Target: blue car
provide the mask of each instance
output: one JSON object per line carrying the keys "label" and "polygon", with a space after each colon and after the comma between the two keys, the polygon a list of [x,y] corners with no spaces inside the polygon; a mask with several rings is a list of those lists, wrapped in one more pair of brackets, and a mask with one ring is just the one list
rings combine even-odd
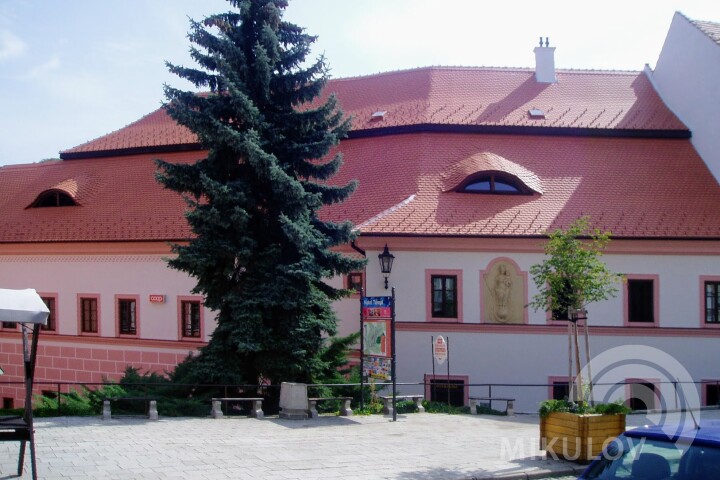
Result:
{"label": "blue car", "polygon": [[720,422],[701,423],[700,428],[690,428],[679,431],[671,431],[666,427],[644,427],[628,430],[610,443],[602,454],[588,466],[579,479],[595,479],[599,480],[622,479],[647,480],[720,480]]}

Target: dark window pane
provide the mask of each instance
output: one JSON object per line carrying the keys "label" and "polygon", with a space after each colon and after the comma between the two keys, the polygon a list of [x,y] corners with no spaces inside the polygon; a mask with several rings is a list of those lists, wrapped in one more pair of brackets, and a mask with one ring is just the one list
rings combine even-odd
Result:
{"label": "dark window pane", "polygon": [[98,333],[97,312],[97,299],[93,298],[81,298],[81,331],[85,333]]}
{"label": "dark window pane", "polygon": [[467,185],[464,189],[465,191],[476,192],[491,192],[491,184],[489,179],[487,180],[483,180],[471,183]]}
{"label": "dark window pane", "polygon": [[720,384],[705,384],[706,394],[706,405],[711,406],[720,405]]}
{"label": "dark window pane", "polygon": [[181,301],[182,329],[183,337],[200,338],[200,310],[201,306],[199,301]]}
{"label": "dark window pane", "polygon": [[481,193],[489,193],[520,194],[524,193],[523,189],[515,178],[504,175],[491,174],[486,176],[477,177],[471,180],[459,189],[460,192]]}
{"label": "dark window pane", "polygon": [[136,301],[132,299],[120,299],[118,302],[118,310],[119,330],[121,334],[134,335],[137,333],[136,322]]}
{"label": "dark window pane", "polygon": [[640,383],[634,383],[630,384],[631,390],[629,406],[632,410],[649,410],[655,408],[655,399],[656,395],[655,390],[655,385],[651,383],[642,382]]}
{"label": "dark window pane", "polygon": [[457,276],[452,276],[435,275],[431,276],[432,292],[432,316],[442,318],[453,318],[457,317]]}
{"label": "dark window pane", "polygon": [[72,206],[77,205],[73,198],[66,193],[61,191],[53,190],[42,193],[31,206],[34,208],[54,207],[65,206]]}
{"label": "dark window pane", "polygon": [[628,313],[630,322],[639,322],[650,323],[654,322],[654,284],[653,280],[646,280],[630,279],[628,282]]}
{"label": "dark window pane", "polygon": [[347,288],[351,290],[355,290],[356,292],[360,292],[363,287],[363,273],[349,273],[347,279]]}
{"label": "dark window pane", "polygon": [[41,297],[44,302],[48,308],[50,312],[48,316],[46,325],[41,326],[41,329],[47,331],[55,331],[56,327],[55,298],[53,297]]}
{"label": "dark window pane", "polygon": [[719,323],[720,321],[719,315],[720,305],[720,294],[719,296],[720,288],[720,282],[705,282],[705,319],[706,323]]}
{"label": "dark window pane", "polygon": [[448,403],[453,406],[462,407],[465,403],[465,385],[463,380],[432,379],[430,382],[430,401]]}
{"label": "dark window pane", "polygon": [[500,181],[496,179],[494,183],[495,191],[502,192],[519,192],[519,189],[515,186],[511,184]]}
{"label": "dark window pane", "polygon": [[567,400],[569,397],[569,381],[555,381],[552,385],[552,390],[553,394],[552,398],[556,400]]}

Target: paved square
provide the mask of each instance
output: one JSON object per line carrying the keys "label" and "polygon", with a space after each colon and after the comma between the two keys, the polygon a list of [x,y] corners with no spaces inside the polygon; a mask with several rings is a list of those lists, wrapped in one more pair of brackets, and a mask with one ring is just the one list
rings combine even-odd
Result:
{"label": "paved square", "polygon": [[[538,449],[539,439],[538,417],[534,415],[507,417],[432,414],[398,415],[398,421],[393,423],[389,417],[376,415],[347,417],[323,416],[316,420],[297,421],[268,418],[260,420],[234,417],[217,420],[209,418],[161,418],[157,421],[134,418],[121,418],[104,421],[97,417],[66,417],[36,420],[36,437],[39,477],[45,479],[359,479],[475,479],[505,476],[512,478],[535,478],[543,472],[571,472],[582,468],[569,463],[546,460]],[[3,441],[0,445],[0,478],[11,478],[15,472],[19,443]],[[628,416],[628,426],[644,424],[644,416]],[[718,418],[717,411],[702,412],[703,418]],[[30,478],[28,454],[24,478]]]}

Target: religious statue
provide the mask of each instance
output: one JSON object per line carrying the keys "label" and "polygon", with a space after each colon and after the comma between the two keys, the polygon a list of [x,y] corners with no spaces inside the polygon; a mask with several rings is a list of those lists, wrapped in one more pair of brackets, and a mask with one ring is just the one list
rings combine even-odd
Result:
{"label": "religious statue", "polygon": [[493,283],[492,293],[494,302],[493,315],[495,321],[502,323],[507,323],[510,319],[510,299],[513,282],[505,264],[500,264]]}

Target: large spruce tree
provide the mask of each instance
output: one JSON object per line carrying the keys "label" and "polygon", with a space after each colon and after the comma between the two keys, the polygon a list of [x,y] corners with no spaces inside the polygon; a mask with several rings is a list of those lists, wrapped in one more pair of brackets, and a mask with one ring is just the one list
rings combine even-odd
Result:
{"label": "large spruce tree", "polygon": [[198,65],[197,69],[168,64],[169,70],[205,91],[202,95],[165,86],[166,108],[173,119],[192,130],[208,153],[207,158],[190,165],[159,162],[158,180],[166,187],[184,195],[189,205],[187,219],[195,236],[188,244],[172,246],[177,256],[168,263],[198,279],[194,292],[204,295],[205,305],[217,312],[217,326],[208,345],[183,368],[199,381],[255,384],[258,380],[283,381],[310,381],[330,366],[322,357],[323,338],[336,332],[337,321],[330,303],[347,292],[326,285],[324,279],[362,267],[361,262],[331,249],[353,239],[352,224],[321,221],[317,212],[325,205],[346,200],[356,185],[333,186],[327,182],[341,166],[341,156],[326,157],[350,126],[332,96],[323,102],[318,98],[328,78],[328,69],[322,56],[308,66],[304,62],[316,37],[310,36],[302,28],[282,20],[287,0],[228,0],[232,11],[211,16],[200,22],[191,21],[191,55]]}

